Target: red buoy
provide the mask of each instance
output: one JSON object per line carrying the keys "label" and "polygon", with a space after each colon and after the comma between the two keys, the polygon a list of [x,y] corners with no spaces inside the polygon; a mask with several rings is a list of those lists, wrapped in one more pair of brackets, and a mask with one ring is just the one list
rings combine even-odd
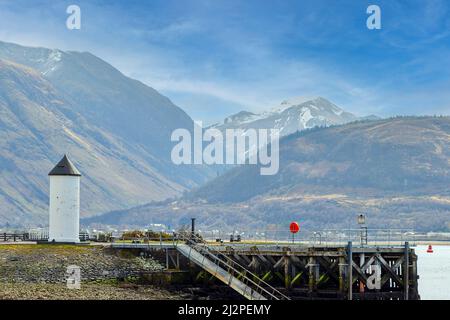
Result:
{"label": "red buoy", "polygon": [[433,250],[432,245],[429,245],[427,251],[427,253],[433,253]]}
{"label": "red buoy", "polygon": [[294,234],[299,232],[300,228],[299,224],[296,222],[291,222],[290,227],[290,232]]}

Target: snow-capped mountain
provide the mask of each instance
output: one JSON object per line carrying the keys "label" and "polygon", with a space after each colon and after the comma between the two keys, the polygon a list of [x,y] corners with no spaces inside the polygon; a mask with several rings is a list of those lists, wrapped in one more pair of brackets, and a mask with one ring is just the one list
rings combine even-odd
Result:
{"label": "snow-capped mountain", "polygon": [[231,230],[238,224],[243,230],[257,229],[264,224],[278,225],[282,229],[288,221],[298,220],[311,229],[346,228],[356,215],[363,211],[370,219],[370,223],[373,228],[397,227],[412,228],[419,226],[421,231],[438,230],[449,227],[450,207],[447,190],[450,183],[450,139],[450,117],[401,117],[375,121],[363,121],[296,134],[280,141],[280,169],[277,175],[261,176],[259,166],[246,165],[237,167],[193,190],[177,201],[161,204],[152,204],[110,213],[85,220],[86,224],[102,224],[122,226],[137,225],[142,221],[156,221],[168,225],[184,224],[193,216],[197,216],[204,228]]}
{"label": "snow-capped mountain", "polygon": [[345,111],[329,101],[321,97],[315,97],[313,98],[296,98],[283,101],[280,105],[273,109],[259,114],[243,111],[228,117],[221,123],[214,125],[213,127],[223,130],[230,128],[250,129],[251,128],[271,128],[280,129],[280,135],[283,136],[291,134],[298,131],[315,127],[335,125],[347,123],[359,119],[354,115]]}

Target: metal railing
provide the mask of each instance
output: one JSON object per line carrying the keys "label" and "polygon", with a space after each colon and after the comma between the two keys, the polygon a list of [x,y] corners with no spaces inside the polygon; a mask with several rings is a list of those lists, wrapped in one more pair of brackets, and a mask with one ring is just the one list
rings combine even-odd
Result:
{"label": "metal railing", "polygon": [[8,233],[4,232],[6,233],[0,233],[0,242],[11,242],[22,241],[26,241],[27,239],[27,234],[25,233]]}
{"label": "metal railing", "polygon": [[[30,230],[27,232],[22,232],[8,233],[4,232],[0,233],[0,241],[3,242],[11,241],[15,242],[22,241],[48,241],[49,237],[48,230]],[[83,231],[82,230],[79,234],[80,241],[89,241],[89,234]]]}
{"label": "metal railing", "polygon": [[202,238],[195,235],[178,233],[177,235],[179,240],[184,241],[190,248],[188,259],[193,249],[204,257],[200,267],[204,267],[204,260],[207,259],[216,265],[216,272],[212,275],[217,276],[218,267],[223,269],[230,275],[228,280],[226,282],[229,286],[234,279],[238,280],[246,286],[242,295],[247,296],[246,294],[252,295],[252,293],[246,291],[249,290],[255,292],[269,300],[289,300],[291,299],[250,271],[246,268],[230,258],[209,246]]}
{"label": "metal railing", "polygon": [[315,246],[345,246],[349,241],[353,242],[355,246],[361,245],[384,246],[396,246],[403,245],[407,240],[411,245],[415,245],[419,235],[411,229],[380,229],[361,228],[357,229],[342,229],[302,230],[293,236],[288,230],[272,229],[262,230],[239,231],[234,233],[228,232],[217,232],[205,231],[199,233],[205,239],[214,241],[218,239],[226,241],[232,235],[240,234],[243,242],[248,241],[258,243],[293,244]]}

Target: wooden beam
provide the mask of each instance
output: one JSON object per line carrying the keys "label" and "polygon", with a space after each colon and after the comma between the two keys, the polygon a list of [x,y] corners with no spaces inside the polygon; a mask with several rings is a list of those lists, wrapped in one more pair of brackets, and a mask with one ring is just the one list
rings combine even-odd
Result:
{"label": "wooden beam", "polygon": [[281,257],[276,263],[273,267],[274,271],[275,270],[283,266],[284,262],[284,257]]}
{"label": "wooden beam", "polygon": [[285,256],[284,259],[284,265],[285,287],[286,289],[290,289],[291,280],[290,267],[290,261],[289,256]]}
{"label": "wooden beam", "polygon": [[358,276],[356,277],[352,280],[352,284],[356,282],[358,280],[363,281],[364,284],[367,285],[367,278],[365,274],[357,264],[353,261],[352,262],[352,266],[354,270],[355,270]]}
{"label": "wooden beam", "polygon": [[327,259],[323,257],[318,257],[316,261],[317,261],[319,265],[323,267],[328,275],[336,281],[336,283],[339,283],[339,279],[338,275],[334,272],[334,269],[337,267],[338,263],[337,261],[333,262],[331,262]]}
{"label": "wooden beam", "polygon": [[351,240],[350,242],[349,240],[347,249],[348,251],[347,255],[348,271],[348,300],[353,300],[353,248]]}
{"label": "wooden beam", "polygon": [[399,284],[403,286],[403,282],[400,278],[391,268],[384,258],[378,253],[377,252],[376,256],[378,260],[382,265],[389,273],[395,281]]}
{"label": "wooden beam", "polygon": [[293,277],[293,278],[290,285],[292,289],[293,286],[294,288],[295,283],[300,280],[302,276],[304,273],[304,271],[301,271],[301,272],[295,275],[295,277]]}

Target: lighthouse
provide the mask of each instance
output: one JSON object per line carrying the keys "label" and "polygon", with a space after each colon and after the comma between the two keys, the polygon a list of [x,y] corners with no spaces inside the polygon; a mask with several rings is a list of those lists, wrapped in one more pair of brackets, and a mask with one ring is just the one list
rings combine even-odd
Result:
{"label": "lighthouse", "polygon": [[65,154],[61,161],[49,172],[50,182],[50,194],[49,217],[49,242],[70,243],[76,243],[80,242],[79,237],[80,203],[80,182],[81,174]]}

